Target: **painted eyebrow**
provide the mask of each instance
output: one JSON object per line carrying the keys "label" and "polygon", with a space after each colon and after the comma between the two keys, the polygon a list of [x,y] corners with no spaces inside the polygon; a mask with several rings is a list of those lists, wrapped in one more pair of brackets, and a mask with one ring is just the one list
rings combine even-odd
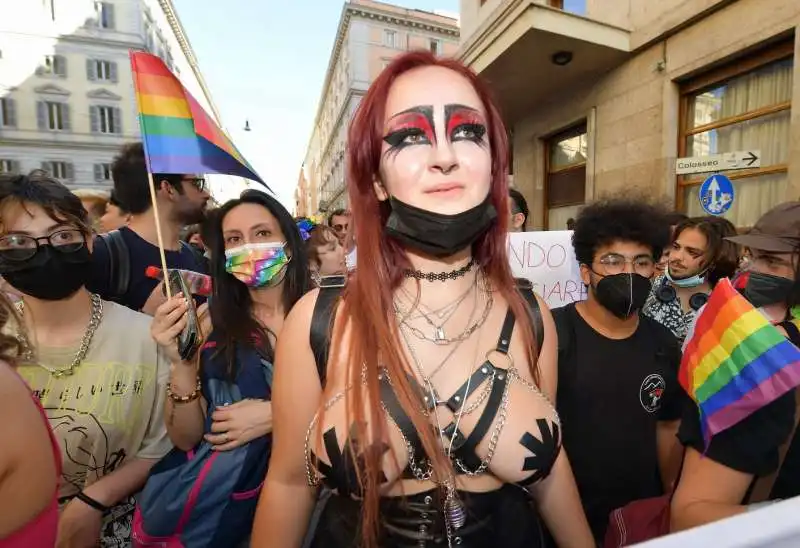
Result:
{"label": "painted eyebrow", "polygon": [[430,118],[432,117],[433,107],[432,105],[420,105],[399,112],[391,116],[390,120],[409,114],[424,114]]}

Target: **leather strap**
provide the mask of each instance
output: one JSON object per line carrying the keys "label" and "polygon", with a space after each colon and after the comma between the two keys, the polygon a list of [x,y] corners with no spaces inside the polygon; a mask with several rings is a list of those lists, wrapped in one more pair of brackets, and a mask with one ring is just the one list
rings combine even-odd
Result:
{"label": "leather strap", "polygon": [[[774,472],[769,475],[756,479],[754,485],[747,503],[751,504],[768,501],[777,478],[780,474],[783,464],[794,439],[795,439],[800,421],[800,388],[794,388],[795,404],[794,427],[786,440],[779,448],[779,457],[778,466]],[[790,321],[780,324],[786,331],[791,342],[797,346],[800,342],[800,331],[794,323]]]}
{"label": "leather strap", "polygon": [[[471,471],[476,470],[481,464],[481,459],[476,452],[478,446],[485,436],[495,419],[500,408],[508,381],[508,375],[507,371],[501,369],[497,369],[495,379],[485,407],[481,416],[471,433],[456,451],[456,456],[467,469]],[[464,436],[459,433],[459,436]]]}

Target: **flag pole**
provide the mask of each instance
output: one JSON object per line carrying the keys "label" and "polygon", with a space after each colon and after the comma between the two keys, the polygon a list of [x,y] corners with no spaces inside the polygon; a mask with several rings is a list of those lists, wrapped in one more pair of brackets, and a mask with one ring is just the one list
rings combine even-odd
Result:
{"label": "flag pole", "polygon": [[[156,230],[157,241],[161,264],[163,274],[164,272],[163,281],[165,287],[167,299],[171,299],[172,297],[169,281],[168,270],[165,253],[165,250],[160,223],[160,217],[158,207],[158,203],[153,176],[153,174],[148,171],[149,188],[154,215]],[[190,296],[183,296],[187,298]]]}

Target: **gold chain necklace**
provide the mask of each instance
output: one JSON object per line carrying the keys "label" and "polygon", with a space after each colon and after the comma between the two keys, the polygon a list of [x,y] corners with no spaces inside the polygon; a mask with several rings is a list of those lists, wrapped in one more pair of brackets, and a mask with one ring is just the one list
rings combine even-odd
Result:
{"label": "gold chain necklace", "polygon": [[[95,293],[90,294],[91,302],[91,316],[77,352],[70,365],[64,368],[59,369],[51,368],[41,363],[37,364],[56,378],[59,378],[73,375],[76,368],[81,364],[87,353],[94,335],[103,318],[103,308],[102,299]],[[23,349],[22,358],[25,362],[33,363],[34,359],[34,353],[33,348],[24,332],[24,321],[21,320],[20,330],[16,337]],[[16,306],[22,320],[24,313],[24,301],[19,301]]]}

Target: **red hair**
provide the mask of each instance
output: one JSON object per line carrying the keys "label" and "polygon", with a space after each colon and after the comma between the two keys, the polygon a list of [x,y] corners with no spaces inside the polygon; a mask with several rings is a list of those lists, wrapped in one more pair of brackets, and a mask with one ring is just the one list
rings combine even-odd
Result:
{"label": "red hair", "polygon": [[[342,321],[336,329],[333,345],[346,344],[348,360],[348,381],[352,387],[347,400],[347,418],[358,426],[358,440],[386,440],[387,430],[380,402],[378,371],[381,366],[388,372],[400,403],[418,431],[425,451],[434,466],[434,478],[445,478],[452,473],[452,466],[440,447],[439,441],[427,418],[420,411],[420,401],[406,376],[406,371],[411,371],[403,352],[393,309],[393,295],[401,282],[403,269],[412,267],[400,243],[382,235],[390,210],[388,203],[379,201],[372,185],[378,179],[387,97],[396,79],[411,70],[423,67],[440,67],[448,69],[469,81],[483,104],[487,118],[487,135],[491,144],[492,176],[490,199],[498,214],[498,221],[473,244],[473,255],[495,289],[505,298],[516,317],[524,339],[534,381],[538,382],[536,363],[538,352],[526,304],[515,288],[507,254],[508,180],[508,139],[500,114],[492,99],[487,85],[472,71],[456,60],[438,58],[428,51],[413,51],[395,58],[375,80],[362,100],[349,127],[347,157],[348,189],[358,247],[357,268],[347,285],[340,317]],[[364,466],[359,474],[364,500],[362,533],[364,546],[371,547],[377,543],[381,455],[367,450],[363,456]],[[346,341],[342,340],[346,323],[350,327]]]}

